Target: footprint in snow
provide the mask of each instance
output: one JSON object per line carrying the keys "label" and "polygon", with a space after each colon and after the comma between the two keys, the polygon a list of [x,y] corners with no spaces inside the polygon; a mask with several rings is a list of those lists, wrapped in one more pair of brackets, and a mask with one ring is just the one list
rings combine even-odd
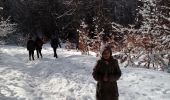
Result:
{"label": "footprint in snow", "polygon": [[167,89],[163,91],[163,94],[170,94],[170,89]]}

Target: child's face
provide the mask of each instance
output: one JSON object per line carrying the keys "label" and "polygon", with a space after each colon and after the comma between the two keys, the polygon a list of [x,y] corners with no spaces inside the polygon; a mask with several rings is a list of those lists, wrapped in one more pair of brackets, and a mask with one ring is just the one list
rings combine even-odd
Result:
{"label": "child's face", "polygon": [[109,50],[105,50],[102,55],[103,58],[105,59],[109,59],[110,57],[110,51]]}

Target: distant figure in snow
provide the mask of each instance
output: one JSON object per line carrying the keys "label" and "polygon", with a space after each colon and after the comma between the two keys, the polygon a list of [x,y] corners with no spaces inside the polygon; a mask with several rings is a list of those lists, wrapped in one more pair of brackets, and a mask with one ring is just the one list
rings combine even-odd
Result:
{"label": "distant figure in snow", "polygon": [[42,53],[41,52],[43,44],[44,43],[40,37],[36,37],[35,44],[36,49],[37,53],[37,57],[39,58],[39,54],[40,55],[42,59]]}
{"label": "distant figure in snow", "polygon": [[92,73],[93,77],[97,82],[96,93],[96,100],[117,100],[119,99],[119,95],[118,90],[117,81],[120,77],[121,75],[121,71],[118,64],[118,61],[112,57],[112,51],[110,47],[108,46],[104,46],[101,51],[101,57],[97,62],[97,63],[94,68]]}
{"label": "distant figure in snow", "polygon": [[58,35],[54,35],[56,36],[52,37],[51,42],[51,46],[53,49],[54,53],[54,57],[58,58],[58,56],[56,52],[56,51],[59,45],[60,49],[61,47]]}
{"label": "distant figure in snow", "polygon": [[29,60],[31,60],[31,56],[33,61],[34,59],[34,55],[35,45],[35,41],[31,38],[33,37],[29,37],[29,39],[27,43],[27,49],[29,52]]}

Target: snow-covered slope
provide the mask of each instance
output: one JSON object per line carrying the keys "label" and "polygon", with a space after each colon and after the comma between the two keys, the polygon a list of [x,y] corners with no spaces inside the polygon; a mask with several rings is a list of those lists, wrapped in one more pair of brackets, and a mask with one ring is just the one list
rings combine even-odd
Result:
{"label": "snow-covered slope", "polygon": [[[43,48],[42,52],[44,57],[41,59],[37,59],[37,57],[35,61],[28,61],[28,53],[26,48],[13,46],[0,46],[0,100],[95,100],[95,91],[96,83],[92,77],[92,71],[97,59],[99,59],[92,55],[90,56],[81,55],[81,53],[73,50],[69,51],[62,49],[57,50],[59,58],[55,59],[53,56],[53,52],[51,48],[46,44]],[[118,82],[120,96],[120,100],[169,100],[170,96],[170,74],[162,72],[154,71],[145,69],[133,68],[128,67],[127,69],[121,67],[122,72],[122,76]]]}

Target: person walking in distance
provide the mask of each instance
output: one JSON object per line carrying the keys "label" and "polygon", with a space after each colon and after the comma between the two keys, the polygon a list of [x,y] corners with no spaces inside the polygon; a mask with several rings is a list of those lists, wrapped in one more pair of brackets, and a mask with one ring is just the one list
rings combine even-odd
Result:
{"label": "person walking in distance", "polygon": [[42,53],[41,52],[43,44],[44,43],[40,37],[36,37],[35,44],[36,49],[37,53],[37,58],[39,58],[39,54],[40,55],[42,59]]}
{"label": "person walking in distance", "polygon": [[35,45],[35,41],[31,38],[33,37],[29,37],[29,40],[27,42],[27,49],[29,52],[29,60],[31,60],[31,57],[33,61],[34,59],[34,55]]}
{"label": "person walking in distance", "polygon": [[56,51],[59,45],[60,49],[61,47],[58,35],[55,35],[51,40],[51,46],[53,49],[54,53],[54,57],[58,58],[58,56],[56,52]]}

